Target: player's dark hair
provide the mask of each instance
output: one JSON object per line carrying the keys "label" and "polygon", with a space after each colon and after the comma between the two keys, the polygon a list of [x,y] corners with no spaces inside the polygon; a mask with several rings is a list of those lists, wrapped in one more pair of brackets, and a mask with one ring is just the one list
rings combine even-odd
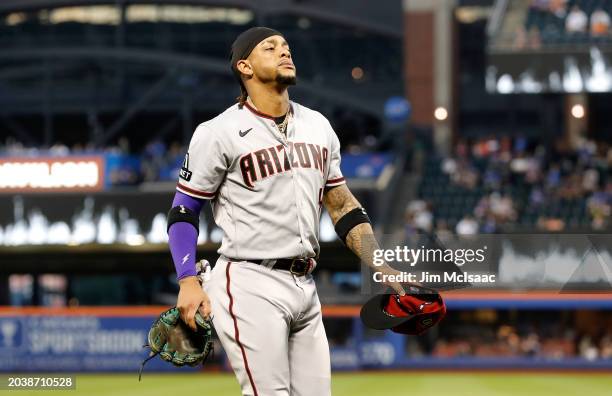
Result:
{"label": "player's dark hair", "polygon": [[237,62],[242,59],[246,59],[257,44],[266,38],[271,36],[278,35],[282,36],[282,34],[276,30],[265,27],[252,27],[239,35],[231,46],[230,57],[231,70],[240,84],[241,94],[235,99],[239,102],[239,107],[242,108],[247,100],[248,94],[243,82],[242,81],[240,73],[237,68]]}
{"label": "player's dark hair", "polygon": [[242,108],[246,102],[248,97],[248,94],[245,87],[244,86],[244,85],[241,81],[240,85],[240,89],[241,93],[240,94],[236,99],[240,108]]}

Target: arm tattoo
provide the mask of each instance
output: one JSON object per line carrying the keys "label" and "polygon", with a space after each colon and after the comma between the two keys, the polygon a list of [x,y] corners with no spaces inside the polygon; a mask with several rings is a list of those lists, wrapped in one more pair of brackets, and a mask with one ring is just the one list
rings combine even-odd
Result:
{"label": "arm tattoo", "polygon": [[340,185],[326,191],[324,195],[324,204],[329,213],[333,223],[335,224],[340,218],[353,209],[360,207],[360,204],[352,194],[346,185]]}
{"label": "arm tattoo", "polygon": [[[378,244],[375,239],[373,229],[369,223],[363,223],[354,227],[347,236],[346,241],[347,247],[357,255],[364,262],[370,267],[373,267],[373,251],[379,248]],[[333,188],[327,191],[324,196],[324,204],[329,213],[334,226],[340,218],[350,211],[361,206],[345,184]]]}

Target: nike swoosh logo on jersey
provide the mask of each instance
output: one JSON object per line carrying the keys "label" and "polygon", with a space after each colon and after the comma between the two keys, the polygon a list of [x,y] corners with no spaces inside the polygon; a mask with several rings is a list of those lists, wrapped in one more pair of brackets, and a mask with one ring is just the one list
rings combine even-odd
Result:
{"label": "nike swoosh logo on jersey", "polygon": [[250,128],[244,131],[239,130],[239,133],[240,137],[243,137],[247,135],[253,128]]}

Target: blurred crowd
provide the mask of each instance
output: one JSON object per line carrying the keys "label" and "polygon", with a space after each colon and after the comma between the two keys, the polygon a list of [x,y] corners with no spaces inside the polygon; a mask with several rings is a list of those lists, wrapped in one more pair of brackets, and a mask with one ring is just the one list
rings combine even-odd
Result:
{"label": "blurred crowd", "polygon": [[585,334],[577,334],[575,329],[566,328],[558,334],[552,334],[546,335],[534,329],[521,333],[516,327],[508,325],[501,325],[497,328],[485,330],[481,327],[478,331],[464,338],[452,338],[448,339],[441,337],[435,343],[432,355],[436,357],[528,357],[558,360],[568,358],[577,357],[589,360],[606,359],[612,359],[612,329],[596,337]]}
{"label": "blurred crowd", "polygon": [[608,40],[612,38],[610,28],[610,9],[612,3],[607,0],[588,1],[582,0],[531,0],[528,9],[524,25],[517,28],[514,45],[518,49],[528,48],[535,49],[540,48],[543,41],[549,43],[571,43],[577,40],[585,39]]}
{"label": "blurred crowd", "polygon": [[[609,174],[612,167],[612,145],[583,138],[575,148],[570,148],[561,143],[551,146],[536,143],[522,137],[488,137],[472,142],[462,141],[458,143],[452,156],[442,159],[439,165],[447,195],[469,194],[474,194],[474,204],[466,203],[457,222],[452,225],[443,214],[444,206],[426,194],[421,194],[420,199],[409,202],[406,209],[406,230],[408,234],[420,231],[436,231],[440,236],[453,231],[460,235],[498,232],[520,221],[534,217],[531,224],[544,231],[561,231],[586,225],[580,223],[582,216],[588,221],[587,227],[596,230],[605,230],[611,226],[610,218],[612,203],[612,179]],[[423,184],[441,182],[424,180]]]}

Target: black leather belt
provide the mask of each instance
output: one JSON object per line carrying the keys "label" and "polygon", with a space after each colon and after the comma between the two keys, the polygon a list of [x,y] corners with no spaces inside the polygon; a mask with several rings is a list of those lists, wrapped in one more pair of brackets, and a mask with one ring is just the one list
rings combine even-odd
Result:
{"label": "black leather belt", "polygon": [[[307,274],[311,269],[313,264],[312,259],[308,258],[294,258],[292,259],[276,259],[274,264],[272,268],[279,270],[286,270],[297,276],[303,276]],[[271,261],[273,260],[251,259],[240,259],[228,258],[228,260],[233,261],[246,261],[260,265],[267,261]]]}

